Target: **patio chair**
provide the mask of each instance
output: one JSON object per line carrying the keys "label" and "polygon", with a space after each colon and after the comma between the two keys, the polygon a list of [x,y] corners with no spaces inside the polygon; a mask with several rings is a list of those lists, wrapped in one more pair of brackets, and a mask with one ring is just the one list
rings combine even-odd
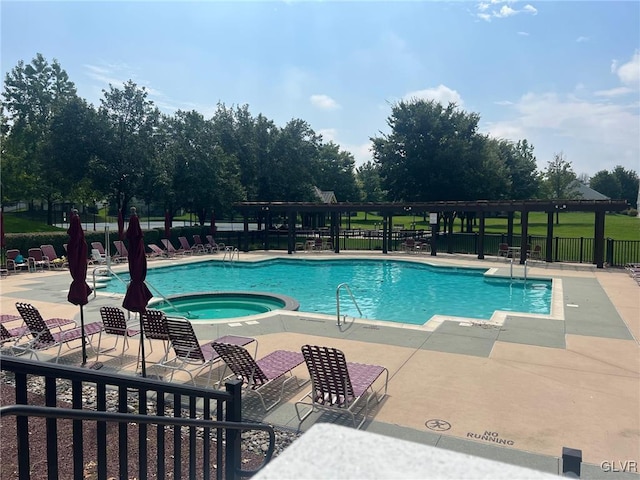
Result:
{"label": "patio chair", "polygon": [[[277,350],[258,360],[254,359],[244,347],[213,341],[213,347],[236,377],[242,381],[247,393],[252,392],[259,397],[265,411],[269,411],[279,403],[283,396],[285,387],[290,381],[295,380],[301,386],[307,382],[299,383],[292,370],[304,362],[304,357],[298,352],[282,350]],[[282,377],[286,377],[282,382],[279,396],[274,402],[267,406],[263,393],[271,384]]]}
{"label": "patio chair", "polygon": [[176,249],[171,242],[170,239],[161,239],[162,242],[165,248],[166,253],[169,257],[177,255],[183,255],[187,252],[182,248]]}
{"label": "patio chair", "polygon": [[169,353],[169,344],[170,340],[166,323],[166,314],[160,310],[146,309],[140,315],[140,321],[143,332],[143,338],[141,338],[140,343],[139,359],[136,367],[136,371],[140,363],[140,357],[142,342],[145,338],[149,341],[150,349],[147,354],[153,353],[153,344],[152,340],[158,340],[163,343],[164,351],[164,355],[158,363],[161,363],[165,361]]}
{"label": "patio chair", "polygon": [[503,257],[507,258],[509,255],[509,245],[506,243],[499,243],[499,246],[497,256],[499,257]]}
{"label": "patio chair", "polygon": [[44,270],[44,268],[50,269],[51,267],[49,259],[46,255],[44,255],[40,247],[36,247],[28,249],[28,258],[27,260],[29,271],[34,272],[38,270]]}
{"label": "patio chair", "polygon": [[[121,365],[124,361],[124,356],[129,347],[129,338],[140,335],[140,329],[133,329],[128,327],[125,312],[118,307],[104,306],[99,309],[104,329],[100,334],[98,340],[97,355],[104,355],[112,357],[119,357]],[[110,335],[115,336],[115,344],[111,348],[101,351],[101,345],[103,333]],[[122,337],[122,348],[119,355],[114,355],[108,353],[117,350],[120,339]]]}
{"label": "patio chair", "polygon": [[212,235],[206,235],[207,240],[212,252],[218,253],[221,250],[225,250],[227,246],[223,243],[217,243],[213,237]]}
{"label": "patio chair", "polygon": [[94,249],[98,251],[101,257],[102,257],[106,260],[107,255],[105,250],[104,247],[101,242],[97,241],[98,242],[91,242],[91,247],[92,251]]}
{"label": "patio chair", "polygon": [[23,257],[18,249],[8,249],[6,252],[6,264],[8,270],[13,270],[14,273],[24,269],[28,269],[28,264]]}
{"label": "patio chair", "polygon": [[112,259],[117,262],[124,262],[128,260],[128,251],[123,241],[118,240],[113,242],[116,249],[116,254],[112,256]]}
{"label": "patio chair", "polygon": [[[372,398],[378,403],[387,394],[388,371],[385,367],[379,366],[347,362],[343,352],[338,349],[318,346],[304,345],[301,350],[309,372],[312,384],[311,390],[295,404],[296,412],[301,422],[317,409],[337,413],[346,413],[350,415],[355,428],[360,428],[366,420],[370,402]],[[356,423],[356,408],[364,400],[364,409],[362,421]],[[375,392],[372,385],[385,373],[384,384]],[[300,408],[305,405],[309,407],[306,412]],[[383,387],[384,393],[378,396]]]}
{"label": "patio chair", "polygon": [[162,249],[158,246],[154,244],[148,244],[147,246],[151,251],[150,255],[149,253],[149,258],[157,258],[166,257],[167,253]]}
{"label": "patio chair", "polygon": [[[196,386],[195,377],[208,368],[207,385],[211,384],[211,375],[215,364],[221,363],[221,357],[214,349],[211,342],[200,344],[196,336],[191,323],[187,319],[169,317],[165,317],[166,324],[171,346],[175,356],[157,365],[172,370],[170,382],[173,378],[173,374],[178,370],[184,371],[190,376],[192,383]],[[218,342],[244,346],[257,341],[253,338],[231,335],[214,340]],[[221,375],[218,384],[222,381],[224,375]]]}
{"label": "patio chair", "polygon": [[[71,349],[81,347],[81,342],[75,347],[68,345],[73,341],[81,339],[83,334],[82,328],[78,327],[66,329],[63,329],[57,326],[57,331],[52,332],[51,329],[43,319],[40,313],[35,307],[30,304],[17,302],[16,307],[23,319],[27,327],[32,338],[24,344],[15,345],[14,349],[27,353],[39,360],[38,351],[48,349],[57,346],[58,350],[54,361],[58,364],[61,354],[63,344]],[[91,341],[91,337],[102,330],[103,326],[101,322],[93,322],[85,324],[84,331],[85,336],[89,338],[89,345],[93,348]]]}
{"label": "patio chair", "polygon": [[[20,341],[24,336],[29,334],[30,332],[29,328],[25,325],[20,315],[2,314],[0,315],[1,339],[0,344],[2,344],[9,340],[15,340],[16,343]],[[52,318],[50,319],[44,320],[45,324],[50,328],[60,327],[66,325],[73,324],[75,328],[76,323],[74,320],[61,318]],[[4,324],[16,321],[22,321],[22,325],[16,327],[10,328],[5,327]]]}
{"label": "patio chair", "polygon": [[39,246],[43,254],[48,258],[51,265],[55,268],[60,268],[67,267],[68,263],[65,258],[59,257],[58,256],[53,245],[49,244]]}
{"label": "patio chair", "polygon": [[89,260],[89,264],[93,265],[97,264],[99,265],[104,264],[108,263],[107,262],[106,256],[102,255],[99,251],[99,250],[94,248],[92,249],[91,250],[91,255]]}
{"label": "patio chair", "polygon": [[198,251],[201,251],[202,253],[211,252],[211,247],[208,243],[206,244],[201,240],[201,236],[198,234],[194,234],[193,237],[194,243],[194,247],[198,249]]}
{"label": "patio chair", "polygon": [[530,253],[529,258],[533,260],[542,260],[542,249],[540,244],[534,246],[532,251],[531,249]]}
{"label": "patio chair", "polygon": [[198,253],[198,251],[196,247],[190,245],[186,237],[182,236],[181,235],[178,239],[180,243],[180,249],[184,251],[185,254],[189,254]]}

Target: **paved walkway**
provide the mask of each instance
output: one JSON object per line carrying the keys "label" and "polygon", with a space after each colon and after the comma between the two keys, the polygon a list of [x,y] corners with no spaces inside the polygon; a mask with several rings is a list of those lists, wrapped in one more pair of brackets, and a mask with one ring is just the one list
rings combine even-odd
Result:
{"label": "paved walkway", "polygon": [[[259,340],[259,357],[275,349],[296,350],[305,343],[340,347],[349,361],[384,365],[390,370],[389,394],[362,428],[369,431],[556,473],[563,445],[583,451],[583,478],[598,478],[608,471],[635,470],[640,468],[640,287],[622,270],[597,270],[589,266],[537,263],[530,267],[527,275],[554,279],[554,295],[552,316],[498,314],[489,322],[439,316],[422,327],[356,320],[338,328],[334,317],[296,312],[254,317],[236,322],[220,322],[196,327],[197,336],[203,341],[229,333],[253,336]],[[65,301],[70,278],[69,272],[53,273],[20,273],[1,280],[0,312],[15,313],[15,301],[28,301],[40,309],[44,316],[78,316],[78,308]],[[315,414],[299,425],[293,405],[307,390],[299,388],[288,390],[281,405],[265,415],[258,403],[248,398],[244,408],[245,417],[305,431],[317,420],[348,424],[347,419]],[[444,265],[485,266],[497,275],[509,275],[509,265],[503,261],[444,255],[436,257],[416,255],[402,257]],[[101,293],[85,307],[85,322],[97,320],[100,305],[121,305],[121,297]],[[274,255],[242,254],[242,260],[257,260]],[[177,260],[150,262],[151,267],[194,260]],[[307,375],[303,365],[296,372],[302,377]],[[513,268],[516,275],[523,274],[521,265]],[[339,258],[353,256],[343,252]],[[108,360],[104,368],[113,368]]]}

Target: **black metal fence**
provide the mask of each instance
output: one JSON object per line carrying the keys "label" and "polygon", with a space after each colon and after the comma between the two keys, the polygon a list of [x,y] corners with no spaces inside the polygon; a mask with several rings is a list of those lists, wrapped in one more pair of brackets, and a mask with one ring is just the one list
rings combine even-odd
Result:
{"label": "black metal fence", "polygon": [[[46,466],[48,479],[59,478],[58,418],[72,419],[72,455],[74,479],[83,479],[86,460],[95,462],[98,480],[114,477],[116,472],[107,472],[108,438],[108,424],[118,423],[117,448],[119,467],[117,474],[120,479],[137,478],[148,478],[149,464],[153,461],[157,478],[211,478],[212,465],[216,464],[215,479],[234,479],[252,475],[257,471],[241,471],[241,431],[246,430],[263,430],[269,435],[269,446],[262,466],[270,460],[274,450],[275,436],[272,426],[262,424],[241,422],[241,383],[236,380],[227,382],[226,391],[195,387],[152,379],[122,375],[76,367],[51,364],[2,355],[0,363],[1,370],[15,376],[15,404],[4,397],[0,417],[16,416],[18,459],[18,479],[29,479],[31,474],[29,417],[46,417]],[[89,422],[95,422],[97,454],[93,459],[84,459],[83,443],[86,439],[82,429]],[[29,405],[28,382],[32,377],[41,377],[44,382],[44,405]],[[65,380],[71,384],[71,408],[57,408],[57,383]],[[95,388],[95,410],[82,407],[86,399],[82,390],[89,385]],[[137,445],[129,445],[128,424],[138,425]],[[117,411],[109,411],[107,403],[107,391],[117,394]],[[165,451],[165,429],[173,429],[173,451]],[[155,429],[156,458],[148,458],[149,437]],[[138,472],[129,472],[129,459],[135,456]],[[137,412],[130,404],[131,394],[137,395]],[[165,414],[165,407],[173,406],[173,416]],[[156,414],[149,414],[149,404],[155,405]],[[184,448],[187,452],[188,465],[183,465]],[[166,462],[173,463],[167,472]],[[4,461],[2,468],[8,468]],[[3,437],[3,442],[11,441]]]}
{"label": "black metal fence", "polygon": [[[577,238],[553,237],[551,257],[553,262],[566,262],[594,264],[594,239],[585,237]],[[340,230],[339,244],[340,250],[381,251],[383,244],[383,234],[381,230],[356,230]],[[605,249],[605,261],[609,267],[621,267],[629,263],[640,263],[640,241],[618,240],[607,238]],[[438,252],[469,254],[479,254],[479,233],[454,233],[448,236],[440,233],[436,240]],[[249,231],[249,250],[288,250],[288,235],[286,230],[270,230],[269,232],[261,231]],[[388,251],[399,251],[403,242],[408,238],[424,241],[431,241],[429,232],[421,230],[398,230],[391,233],[391,241],[388,247]],[[506,234],[485,234],[483,244],[484,255],[497,255],[499,243],[508,243]],[[297,230],[295,242],[299,249],[303,248],[307,240],[319,237],[329,240],[329,233],[325,230]],[[225,243],[236,246],[243,251],[244,232],[220,232],[218,235]],[[528,245],[532,248],[539,244],[541,250],[541,259],[546,259],[547,239],[543,236],[528,236]],[[510,244],[522,248],[520,235],[514,235]]]}

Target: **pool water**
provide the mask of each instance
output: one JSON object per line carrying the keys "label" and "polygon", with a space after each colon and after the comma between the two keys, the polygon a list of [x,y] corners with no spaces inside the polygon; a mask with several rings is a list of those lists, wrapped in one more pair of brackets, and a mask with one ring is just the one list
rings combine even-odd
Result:
{"label": "pool water", "polygon": [[[422,325],[435,314],[480,319],[490,319],[495,310],[542,314],[550,314],[551,282],[543,280],[525,281],[484,277],[484,269],[431,266],[419,263],[399,260],[317,260],[274,259],[259,262],[243,263],[227,263],[207,261],[176,266],[149,269],[146,281],[165,296],[184,293],[215,291],[252,291],[269,292],[294,297],[300,304],[300,311],[336,315],[336,287],[342,283],[348,284],[365,318]],[[341,314],[360,317],[345,289],[340,289]],[[124,293],[124,285],[111,281],[107,291]]]}

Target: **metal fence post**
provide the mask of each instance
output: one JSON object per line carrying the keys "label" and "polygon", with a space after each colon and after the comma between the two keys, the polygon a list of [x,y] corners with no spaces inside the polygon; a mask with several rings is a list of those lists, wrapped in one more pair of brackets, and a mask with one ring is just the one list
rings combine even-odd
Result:
{"label": "metal fence post", "polygon": [[[241,466],[241,432],[234,429],[226,429],[226,436],[225,467],[225,478],[228,480],[235,480],[239,477],[239,473]],[[225,420],[231,422],[242,422],[242,406],[241,399],[242,381],[237,379],[226,381],[225,386],[226,391],[232,395],[232,400],[227,403],[226,410]]]}
{"label": "metal fence post", "polygon": [[606,260],[607,264],[611,267],[615,266],[614,263],[614,239],[610,238],[606,238]]}

